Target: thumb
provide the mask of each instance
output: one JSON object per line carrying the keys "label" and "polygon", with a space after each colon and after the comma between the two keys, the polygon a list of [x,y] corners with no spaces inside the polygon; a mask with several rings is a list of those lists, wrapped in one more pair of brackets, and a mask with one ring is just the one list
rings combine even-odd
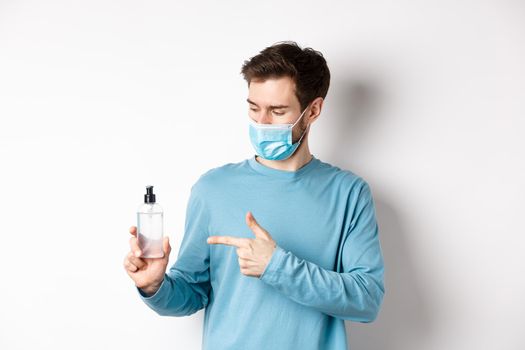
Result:
{"label": "thumb", "polygon": [[169,257],[171,251],[171,247],[169,241],[169,236],[164,236],[163,239],[163,249],[165,256],[165,257]]}
{"label": "thumb", "polygon": [[249,211],[246,216],[246,222],[255,235],[256,237],[271,238],[271,237],[267,231],[258,224],[258,223],[251,212]]}

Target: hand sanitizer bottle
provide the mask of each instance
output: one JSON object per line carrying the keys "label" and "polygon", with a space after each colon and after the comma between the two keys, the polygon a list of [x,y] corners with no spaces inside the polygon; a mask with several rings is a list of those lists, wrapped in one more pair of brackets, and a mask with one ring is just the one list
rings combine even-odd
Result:
{"label": "hand sanitizer bottle", "polygon": [[139,206],[137,213],[138,243],[142,253],[141,258],[160,258],[164,257],[163,244],[163,211],[161,206],[156,201],[155,195],[153,192],[153,186],[146,186],[146,193],[144,196],[144,203]]}

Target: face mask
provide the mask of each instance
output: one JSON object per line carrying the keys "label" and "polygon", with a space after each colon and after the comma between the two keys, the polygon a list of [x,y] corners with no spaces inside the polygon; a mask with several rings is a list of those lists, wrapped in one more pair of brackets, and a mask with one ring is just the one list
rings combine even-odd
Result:
{"label": "face mask", "polygon": [[289,158],[296,150],[306,132],[306,128],[297,143],[292,143],[292,130],[302,117],[308,107],[307,106],[295,123],[291,124],[259,124],[250,119],[249,132],[251,142],[257,154],[263,158],[269,160],[283,160]]}

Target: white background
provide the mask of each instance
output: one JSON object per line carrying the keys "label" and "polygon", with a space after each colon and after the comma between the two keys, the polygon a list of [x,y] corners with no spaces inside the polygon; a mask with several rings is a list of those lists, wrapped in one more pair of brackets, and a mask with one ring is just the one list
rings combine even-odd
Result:
{"label": "white background", "polygon": [[223,1],[4,1],[0,2],[0,251],[0,349],[200,349],[203,311],[181,318],[160,317],[141,302],[121,263],[128,250],[128,228],[136,223],[135,211],[143,199],[145,185],[153,184],[165,213],[165,226],[173,247],[170,264],[175,261],[182,236],[188,190],[200,174],[213,167],[245,159],[254,154],[248,139],[247,87],[240,74],[241,64],[264,48],[280,40],[294,40],[324,53],[333,76],[322,114],[310,131],[310,151],[323,161],[354,171],[369,182],[375,199],[386,266],[386,294],[379,318],[372,324],[346,323],[351,349],[524,349],[525,273],[523,216],[525,195],[525,4],[521,1]]}

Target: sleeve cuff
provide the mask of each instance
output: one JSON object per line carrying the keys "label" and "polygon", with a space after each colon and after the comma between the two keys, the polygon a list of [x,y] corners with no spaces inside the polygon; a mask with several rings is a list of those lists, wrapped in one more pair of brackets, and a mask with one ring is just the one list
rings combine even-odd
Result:
{"label": "sleeve cuff", "polygon": [[168,283],[166,274],[164,274],[164,277],[159,288],[158,289],[153,295],[149,296],[148,296],[139,288],[135,286],[139,295],[140,295],[141,299],[150,303],[154,303],[160,299],[168,290]]}
{"label": "sleeve cuff", "polygon": [[273,253],[271,258],[262,274],[259,277],[260,280],[266,283],[271,284],[277,281],[281,270],[281,264],[282,260],[286,253],[284,249],[277,245]]}

